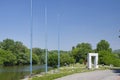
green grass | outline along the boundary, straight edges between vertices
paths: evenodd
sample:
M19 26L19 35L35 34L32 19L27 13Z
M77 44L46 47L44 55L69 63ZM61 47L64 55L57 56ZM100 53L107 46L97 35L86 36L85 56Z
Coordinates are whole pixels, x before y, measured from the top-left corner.
M75 64L74 67L71 66L68 66L68 67L62 67L60 68L60 72L57 72L57 69L54 69L53 72L51 73L51 71L48 72L47 74L43 75L41 77L37 77L38 76L32 78L32 80L53 80L57 78L60 78L60 77L66 76L71 74L74 74L74 73L88 72L88 71L91 71L91 70L89 70L85 67L85 65ZM92 70L92 71L94 71Z
M55 74L48 74L41 77L35 77L31 80L51 80L62 77L63 76L65 76L70 74L72 73L57 73Z
M59 69L59 73L57 69L51 70L46 74L42 74L41 76L37 76L31 77L33 78L29 80L52 80L65 76L77 73L87 72L96 70L94 69L88 70L85 65L79 64L74 64L76 65L65 66L67 67L62 67ZM111 69L116 69L116 67L110 68L110 67L105 65L105 66L100 65L99 68L100 69L96 69L98 70L102 70ZM117 69L120 69L120 68L117 67ZM74 67L73 68L73 66L74 66Z
M85 65L79 64L74 64L76 65L71 65L66 67L62 67L58 70L60 71L58 73L57 69L52 70L50 71L46 74L39 76L41 77L36 76L29 80L52 80L65 76L72 74L77 73L87 72L96 70L96 69L87 70L89 69L87 69ZM99 69L97 69L98 70L101 70L112 69L108 66L99 66ZM73 66L74 66L74 67L73 68ZM120 68L119 67L119 69L120 69Z

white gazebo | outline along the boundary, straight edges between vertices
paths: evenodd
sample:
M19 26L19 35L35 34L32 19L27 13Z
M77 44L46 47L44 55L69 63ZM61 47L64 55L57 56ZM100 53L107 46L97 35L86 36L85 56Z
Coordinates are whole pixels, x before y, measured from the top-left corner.
M98 53L88 53L87 58L87 64L89 69L93 68L92 67L92 57L96 57L94 59L94 68L98 68Z

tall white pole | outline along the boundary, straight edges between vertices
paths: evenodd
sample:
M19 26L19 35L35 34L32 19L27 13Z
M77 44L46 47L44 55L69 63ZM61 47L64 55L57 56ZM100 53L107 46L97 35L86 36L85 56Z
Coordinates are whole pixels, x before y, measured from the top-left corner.
M32 32L33 24L33 18L32 5L32 0L31 1L31 22L30 20L31 24L30 27L31 25L30 34L30 39L31 37L30 46L30 75L32 75L32 43L33 31Z
M48 62L46 61L48 61L47 57L48 59L48 55L47 42L47 37L48 39L47 32L47 7L45 5L45 51L46 49L45 54L46 54L45 57L45 71L47 74L48 69L47 65L48 67Z

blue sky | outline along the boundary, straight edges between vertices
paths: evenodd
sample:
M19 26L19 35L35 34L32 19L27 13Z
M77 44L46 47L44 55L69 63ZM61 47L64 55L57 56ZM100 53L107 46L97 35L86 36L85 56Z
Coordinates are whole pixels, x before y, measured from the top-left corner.
M76 46L79 43L86 42L91 44L94 50L96 48L96 44L101 40L104 39L108 41L111 45L111 48L113 48L113 50L118 49L120 49L120 38L117 37L120 35L119 28L120 30L120 0L33 0L33 47L36 47L45 48L45 4L47 8L47 18L48 44L48 49L52 50L53 49L57 49L58 47L57 43L58 35L58 28L59 26L60 36L60 49L63 50L71 50L72 46ZM0 41L1 41L7 38L13 39L16 41L22 41L29 49L30 45L30 0L0 0ZM58 19L58 13L59 15L59 22Z

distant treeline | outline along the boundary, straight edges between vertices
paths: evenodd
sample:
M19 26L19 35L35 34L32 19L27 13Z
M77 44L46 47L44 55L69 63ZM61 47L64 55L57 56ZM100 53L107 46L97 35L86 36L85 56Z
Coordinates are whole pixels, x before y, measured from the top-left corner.
M23 43L19 41L15 41L11 39L6 39L1 42L0 43L0 65L8 66L17 65L26 65L30 64L30 49L27 48ZM33 48L32 51L33 51L32 54L33 52L32 57L32 63L35 64L45 64L45 49L37 48ZM57 56L58 51L56 50L51 50L53 51L48 51L48 62L49 66L57 67L55 66L57 66L58 54ZM60 55L62 59L61 60L61 65L65 65L62 63L69 63L69 64L74 62L74 59L69 55L69 51L60 51L61 55Z
M97 48L93 50L90 43L80 43L75 46L75 47L73 46L71 51L60 51L60 64L61 66L77 63L86 64L87 60L87 54L91 52L99 53L99 64L103 64L108 65L113 64L115 66L120 66L120 53L118 50L116 55L115 53L117 52L113 52L111 48L110 49L110 45L106 40L102 40L97 44ZM23 43L19 41L15 41L11 39L6 39L1 42L0 43L0 65L8 66L17 65L26 65L30 64L30 49L27 48ZM32 61L33 64L45 64L45 49L37 48L33 48ZM50 50L52 51L48 51L48 65L53 67L57 67L58 63L58 51L56 50Z

